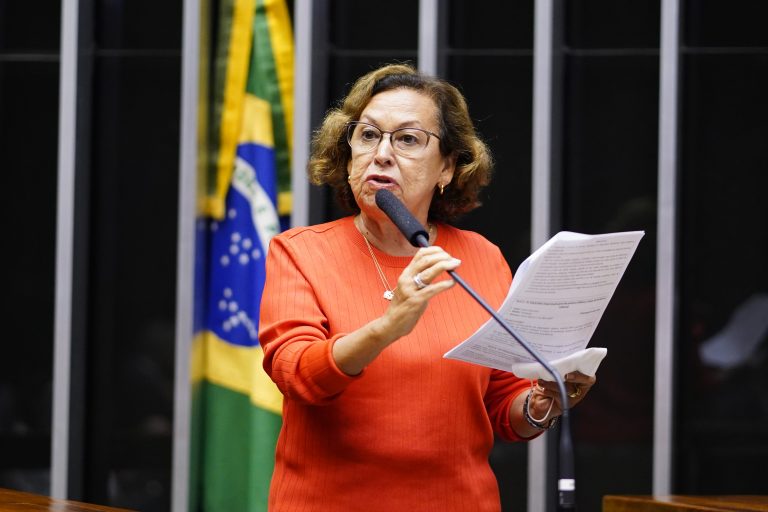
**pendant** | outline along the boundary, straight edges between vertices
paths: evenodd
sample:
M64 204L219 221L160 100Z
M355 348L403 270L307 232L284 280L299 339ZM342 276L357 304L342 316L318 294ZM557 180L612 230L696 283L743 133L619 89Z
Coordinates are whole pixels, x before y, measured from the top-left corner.
M394 296L394 292L391 290L386 290L383 294L383 298L389 301L393 300Z

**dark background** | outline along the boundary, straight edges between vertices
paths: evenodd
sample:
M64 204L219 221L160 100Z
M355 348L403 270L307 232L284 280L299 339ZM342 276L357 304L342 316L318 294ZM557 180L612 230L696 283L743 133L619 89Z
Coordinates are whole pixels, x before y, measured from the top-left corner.
M81 98L79 103L76 268L75 390L72 407L85 439L75 457L84 500L149 511L170 509L176 237L182 1L81 2ZM675 403L674 493L684 494L765 494L762 463L768 455L768 416L765 332L750 358L736 367L708 366L701 358L701 345L728 325L740 304L768 291L768 101L768 2L688 0L681 2L677 267L679 281L676 378L667 388ZM593 232L642 229L647 233L591 343L610 348L590 397L574 413L579 505L584 510L598 510L602 495L651 493L657 207L660 2L563 1L556 45L555 142L553 229ZM3 318L6 339L0 367L0 487L49 493L58 120L60 1L0 1L0 160L3 196L4 260L0 273L6 297ZM498 161L493 183L483 194L484 206L459 222L499 244L513 270L530 251L533 2L451 0L444 2L445 28L439 48L440 72L467 96L471 114ZM317 2L320 74L313 93L313 127L359 75L383 63L417 60L418 8L412 0L390 0L371 14L370 5L352 0ZM526 446L498 444L490 459L498 474L505 510L526 509ZM327 191L316 189L311 194L312 223L340 216Z

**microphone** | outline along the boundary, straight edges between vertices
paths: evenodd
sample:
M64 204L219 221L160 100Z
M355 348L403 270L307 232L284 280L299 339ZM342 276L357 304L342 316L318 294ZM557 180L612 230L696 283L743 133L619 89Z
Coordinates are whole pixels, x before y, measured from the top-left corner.
M560 441L560 460L558 480L558 502L561 510L575 510L575 477L573 447L571 438L568 399L565 383L559 373L526 341L509 326L487 302L481 297L453 270L448 270L449 275L483 307L494 319L506 331L538 362L546 369L558 386L562 407ZM428 232L393 193L386 189L379 189L375 195L375 201L378 207L384 212L413 246L418 247L429 247Z
M385 189L379 189L375 195L375 200L377 205L390 219L397 227L409 242L416 247L425 247L429 246L428 237L428 233L422 225L393 193Z

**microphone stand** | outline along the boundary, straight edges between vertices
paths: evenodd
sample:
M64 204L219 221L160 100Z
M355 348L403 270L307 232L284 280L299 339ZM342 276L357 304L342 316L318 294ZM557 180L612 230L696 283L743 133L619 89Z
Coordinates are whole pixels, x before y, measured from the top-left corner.
M463 288L538 362L551 374L558 387L562 406L558 487L558 501L560 510L575 510L575 487L573 447L571 437L568 398L564 381L558 372L545 360L520 336L462 279L452 269L448 274ZM376 204L392 221L411 244L417 247L429 247L428 235L424 228L393 193L386 189L379 189L375 195Z
M568 399L565 383L559 373L543 358L539 355L535 349L509 326L485 300L481 297L453 270L448 270L448 274L488 312L498 323L507 332L539 363L551 374L558 387L562 406L559 454L558 494L558 504L560 510L575 510L575 478L573 445L571 435ZM429 242L425 232L421 231L413 235L412 243L420 247L429 247Z

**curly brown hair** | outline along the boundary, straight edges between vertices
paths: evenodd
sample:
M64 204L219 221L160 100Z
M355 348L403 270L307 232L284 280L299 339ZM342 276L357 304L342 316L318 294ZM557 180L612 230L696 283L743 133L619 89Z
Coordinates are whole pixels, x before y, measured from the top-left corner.
M312 182L317 185L328 184L335 192L336 199L341 207L355 214L359 209L347 180L347 165L351 155L351 149L346 140L346 127L349 122L358 120L371 98L379 93L400 88L412 89L430 97L437 107L437 120L439 124L440 151L443 156L455 155L456 167L453 180L445 189L444 194L434 194L428 217L436 221L451 221L481 205L478 198L481 189L489 183L493 164L493 160L487 145L479 138L469 114L465 99L458 89L444 80L423 74L407 64L390 64L368 73L357 80L339 107L329 110L320 128L314 133L308 168L308 173Z

